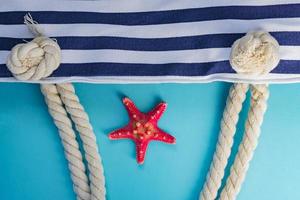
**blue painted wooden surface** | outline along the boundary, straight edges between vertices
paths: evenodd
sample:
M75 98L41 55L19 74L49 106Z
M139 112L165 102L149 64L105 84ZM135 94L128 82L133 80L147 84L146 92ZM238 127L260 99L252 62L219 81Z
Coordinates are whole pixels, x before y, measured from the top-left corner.
M196 199L203 184L210 164L217 139L221 117L230 84L224 83L211 83L209 84L162 84L140 85L108 85L76 84L77 92L89 115L96 133L105 169L108 196L108 200L192 200ZM58 134L46 107L38 85L3 83L0 86L0 190L1 200L48 200L59 199L70 200L75 199L67 166ZM263 200L300 199L299 183L300 177L300 149L299 145L300 137L300 85L295 83L290 85L272 85L269 106L262 129L262 133L258 147L248 173L245 183L239 196L239 200L265 199ZM135 160L135 149L131 140L111 141L107 138L107 134L111 131L126 124L128 120L126 112L120 100L125 95L132 98L140 109L146 112L162 99L168 103L168 107L159 124L161 128L174 135L177 139L177 145L168 145L158 142L152 142L149 147L144 166L138 166ZM236 140L240 141L246 112L244 109L239 125ZM235 144L234 151L238 148Z

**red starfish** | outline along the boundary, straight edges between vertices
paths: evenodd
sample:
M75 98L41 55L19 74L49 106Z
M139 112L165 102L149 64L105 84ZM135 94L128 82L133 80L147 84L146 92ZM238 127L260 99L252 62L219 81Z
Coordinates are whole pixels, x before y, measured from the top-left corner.
M169 134L161 130L157 125L158 121L167 107L167 104L163 102L159 104L151 111L147 113L142 113L129 98L124 98L123 103L125 106L129 116L130 120L128 124L124 127L120 129L116 130L109 134L109 138L114 140L117 139L131 139L135 142L136 146L136 156L138 164L143 164L148 144L151 140L155 140L164 142L172 144L175 144L175 138Z

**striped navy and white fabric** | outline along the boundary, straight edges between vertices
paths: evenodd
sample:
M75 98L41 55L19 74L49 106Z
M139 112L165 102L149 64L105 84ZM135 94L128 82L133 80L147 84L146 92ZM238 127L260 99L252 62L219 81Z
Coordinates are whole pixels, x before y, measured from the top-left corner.
M47 36L56 38L62 49L62 64L51 76L42 82L56 82L69 81L118 83L141 82L182 82L237 81L278 83L287 82L300 82L300 0L166 0L106 0L92 1L84 0L80 1L54 0L10 0L0 5L0 81L16 81L7 69L5 63L10 50L15 44L32 39L32 35L23 23L23 16L30 12L34 19L40 23ZM277 68L270 74L264 77L245 77L238 75L231 69L228 59L232 43L249 31L261 29L268 31L277 39L280 44L281 61Z

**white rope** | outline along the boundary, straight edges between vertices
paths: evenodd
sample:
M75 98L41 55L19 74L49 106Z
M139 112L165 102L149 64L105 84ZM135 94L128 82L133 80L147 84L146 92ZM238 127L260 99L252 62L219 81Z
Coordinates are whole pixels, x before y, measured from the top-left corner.
M98 151L98 147L96 141L96 137L93 131L93 129L89 121L89 118L83 107L80 103L78 98L75 92L75 90L72 84L58 84L57 87L58 91L67 111L70 115L74 123L76 128L80 135L81 140L83 141L83 145L85 152L85 157L88 163L89 175L90 184L92 199L97 200L104 200L106 192L105 187L105 181L102 163L100 155Z
M53 119L55 124L58 128L60 137L65 151L65 156L68 161L69 169L70 170L75 192L78 200L90 200L90 189L88 184L88 180L85 167L76 137L75 133L73 130L71 121L67 115L67 113L59 96L55 85L51 84L47 85L41 85L41 90L44 96L45 96L45 100L48 106L49 112Z
M226 184L221 193L220 200L235 200L246 174L251 159L258 141L258 137L260 133L260 127L262 123L264 114L266 110L267 101L269 94L268 89L266 85L251 85L251 105L245 129L245 135L231 169L230 175L227 179ZM240 100L244 101L246 93L248 89L248 85L244 83L244 90L237 90L235 89L242 84L234 84L231 89L227 102L232 102L233 105L227 103L222 120L220 134L213 160L205 183L200 195L199 199L204 200L216 200L227 163L230 155L238 117L242 104ZM238 73L258 76L267 74L279 64L279 44L271 35L266 32L260 31L255 32L250 32L245 36L234 42L231 53L230 62L234 70ZM234 90L236 96L231 95ZM227 128L224 132L224 127ZM232 99L237 99L236 101Z
M79 101L72 84L51 84L49 85L41 85L41 90L45 97L50 113L53 118L55 123L59 130L60 136L65 150L65 154L68 161L75 192L78 199L89 200L105 200L105 181L101 159L99 154L95 135L87 115ZM38 80L49 76L60 65L61 51L59 46L55 40L45 37L37 22L29 14L24 17L24 22L36 37L33 41L16 45L12 50L8 58L7 67L18 80ZM83 144L85 155L88 164L89 174L89 180L88 180L82 158L72 125L72 123L67 114L68 111L78 131Z
M242 105L246 97L246 94L248 90L248 84L236 83L231 86L227 100L226 105L221 122L221 127L217 144L212 163L210 169L206 178L206 181L200 194L199 199L204 200L213 200L216 198L224 176L224 171L228 161L228 159L231 153L231 148L233 144L233 140L236 130L236 125L238 121L240 112L242 108Z
M83 106L80 104L79 99L75 93L75 90L72 84L58 84L56 85L51 84L47 85L41 85L42 91L46 98L50 113L53 117L58 128L61 129L62 126L64 129L67 124L70 130L72 128L71 124L60 123L60 126L57 125L58 122L61 122L54 117L61 114L57 112L57 109L53 108L53 104L50 97L54 98L59 98L59 101L62 102L65 107L60 108L66 113L65 108L75 124L77 130L82 141L86 159L88 164L90 185L89 190L91 191L89 199L94 200L105 200L106 191L105 186L105 181L104 172L100 155L99 156L98 147L96 141L96 137L94 133L87 114L84 110ZM71 172L76 175L76 171L71 168ZM67 151L66 158L70 157ZM68 119L70 122L70 118L66 118L64 122ZM63 135L60 136L64 139ZM54 92L56 96L54 97ZM65 117L68 117L66 114ZM88 182L85 183L88 184Z
M220 200L235 200L237 195L239 192L242 184L245 178L249 165L254 153L254 151L258 143L258 139L260 134L260 128L263 121L264 114L267 108L267 100L269 96L269 91L267 85L252 85L251 88L252 95L251 98L251 104L246 123L244 136L240 145L239 146L238 152L236 156L233 164L231 167L230 174L227 179L226 184L222 191L220 196Z

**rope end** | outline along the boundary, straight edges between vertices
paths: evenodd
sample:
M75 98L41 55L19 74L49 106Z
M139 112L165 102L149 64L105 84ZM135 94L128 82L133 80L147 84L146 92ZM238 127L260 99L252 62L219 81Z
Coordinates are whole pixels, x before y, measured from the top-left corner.
M37 21L35 21L30 13L27 13L24 17L24 23L32 33L36 36L40 36L44 35L44 31L40 25L39 25Z

